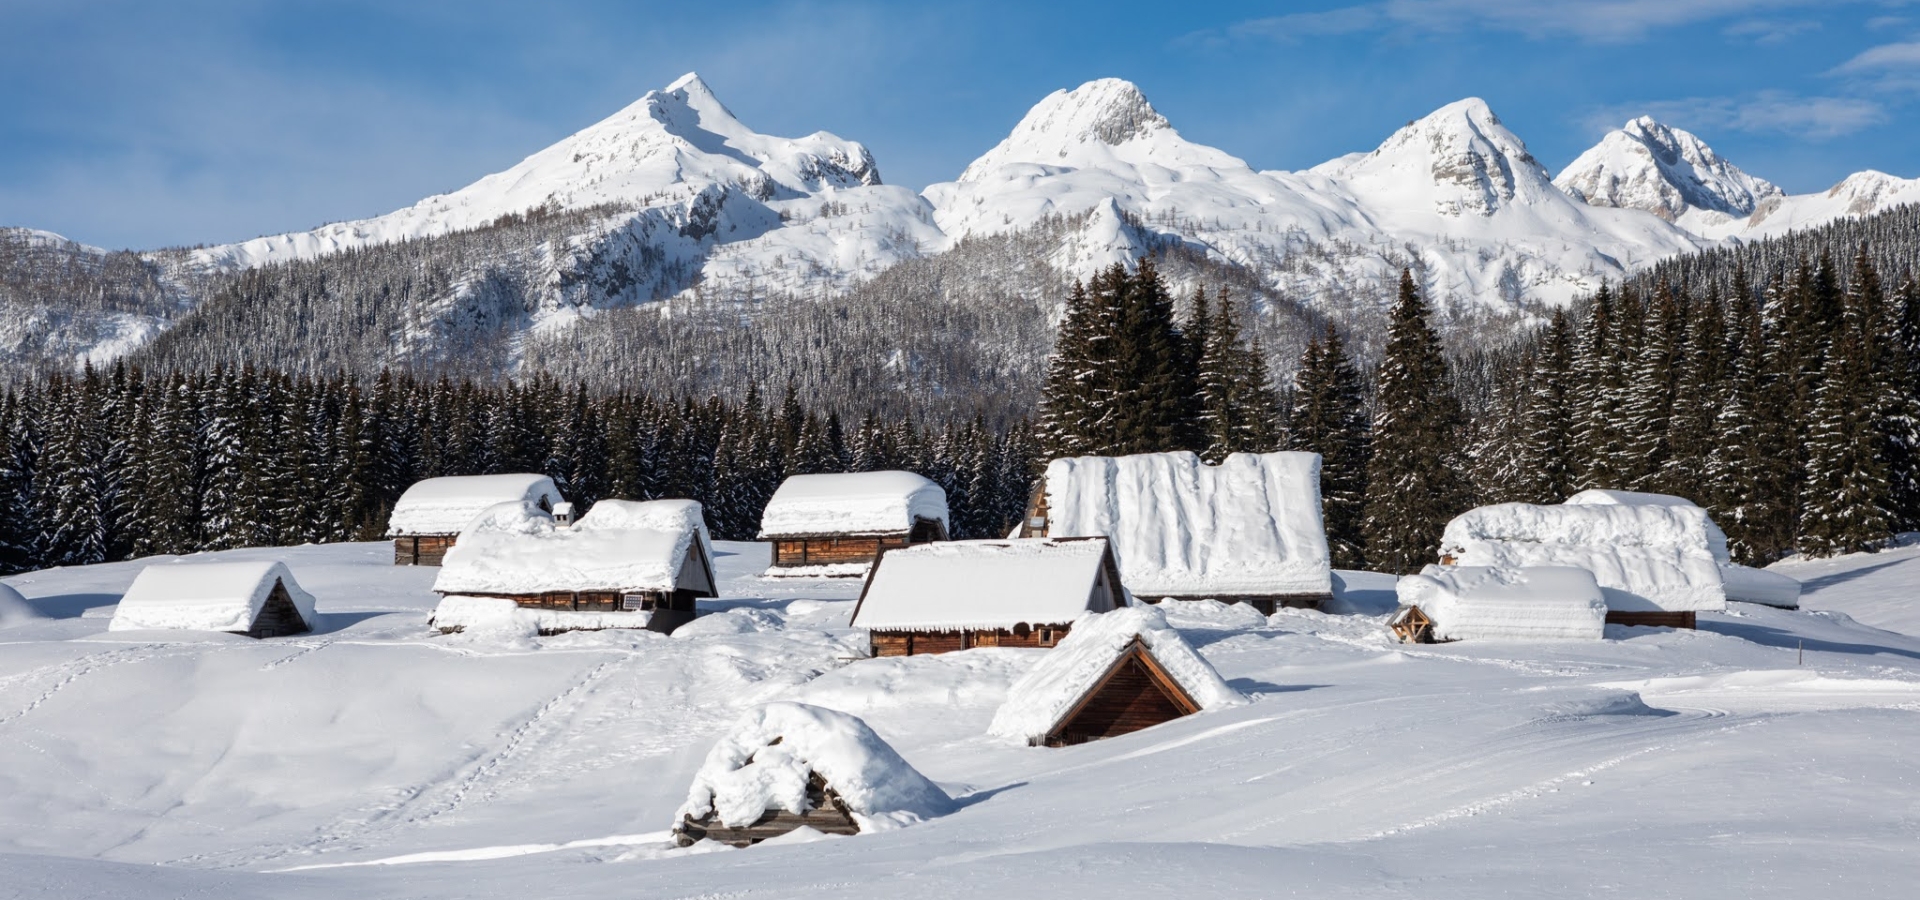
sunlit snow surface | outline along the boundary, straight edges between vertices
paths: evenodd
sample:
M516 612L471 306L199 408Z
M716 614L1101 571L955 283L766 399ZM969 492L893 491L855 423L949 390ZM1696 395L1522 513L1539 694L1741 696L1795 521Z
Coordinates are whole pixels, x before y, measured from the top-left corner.
M1065 750L1013 746L983 734L1006 691L1041 651L987 649L936 657L857 661L865 642L845 626L859 583L843 579L760 580L765 546L718 544L724 598L673 637L627 631L512 639L430 633L432 568L393 568L386 543L211 553L209 559L283 558L319 603L316 633L283 639L106 633L107 618L140 562L7 577L44 616L0 629L0 897L1077 897L1907 897L1920 871L1913 849L1920 799L1920 638L1868 626L1919 629L1920 547L1784 568L1807 581L1806 612L1733 604L1691 632L1611 627L1599 643L1391 645L1381 624L1394 603L1390 577L1349 572L1331 613L1286 610L1266 621L1244 608L1197 602L1167 610L1169 621L1252 703ZM665 836L699 761L746 707L784 698L854 713L957 801L957 812L899 831L830 840L797 835L747 850L670 849Z

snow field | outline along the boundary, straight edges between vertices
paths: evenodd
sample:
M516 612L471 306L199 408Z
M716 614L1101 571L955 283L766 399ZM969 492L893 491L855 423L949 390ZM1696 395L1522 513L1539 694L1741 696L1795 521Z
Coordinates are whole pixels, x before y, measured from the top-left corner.
M1920 576L1912 548L1818 564L1802 613L1755 606L1702 615L1699 632L1609 626L1605 642L1395 645L1382 625L1393 602L1391 577L1341 571L1340 614L1285 609L1269 618L1214 602L1165 606L1166 621L1249 702L1099 743L1054 750L1005 744L984 734L998 704L1044 652L1003 649L855 663L864 641L846 625L858 581L763 581L764 545L716 544L723 598L675 636L609 631L489 642L483 635L428 636L431 574L392 566L386 544L234 551L210 559L282 557L320 605L315 635L173 643L105 634L105 615L139 563L42 572L7 579L45 619L0 628L0 869L21 896L335 897L340 896L816 897L1161 895L1192 891L1220 897L1905 896L1920 868L1910 854L1920 720L1902 697L1920 682L1920 639L1862 625L1838 610L1891 607L1893 587ZM666 850L664 833L713 744L752 706L786 699L855 715L957 803L956 811L895 832L733 851Z

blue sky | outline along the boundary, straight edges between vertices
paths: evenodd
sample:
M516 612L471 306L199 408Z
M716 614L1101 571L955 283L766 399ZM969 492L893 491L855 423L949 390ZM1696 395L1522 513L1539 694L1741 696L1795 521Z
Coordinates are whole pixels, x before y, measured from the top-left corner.
M312 2L0 0L0 224L33 226L113 248L221 242L383 213L498 170L695 69L751 128L785 136L827 130L870 146L887 181L919 187L955 176L1046 93L1104 75L1132 79L1187 138L1219 147L1265 169L1297 169L1376 144L1398 126L1456 98L1481 95L1555 172L1607 130L1643 112L1697 133L1739 165L1796 193L1821 189L1860 168L1920 177L1920 3L1775 0L1389 0L1371 3L1140 2L982 3Z

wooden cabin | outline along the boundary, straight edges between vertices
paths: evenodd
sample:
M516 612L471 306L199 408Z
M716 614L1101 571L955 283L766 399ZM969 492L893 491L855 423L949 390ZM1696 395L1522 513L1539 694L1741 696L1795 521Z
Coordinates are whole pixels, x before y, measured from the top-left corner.
M1208 465L1189 452L1110 457L1083 457L1054 460L1037 486L1019 532L1022 537L1109 536L1125 588L1142 601L1210 599L1247 604L1270 616L1279 607L1317 608L1332 596L1332 577L1319 491L1320 456L1310 453L1232 454L1218 465Z
M1106 612L1126 605L1119 574L1108 540L1096 538L953 541L883 550L863 590L850 624L868 631L872 656L902 656L956 651L979 647L1052 647L1067 635L1074 621L1088 612Z
M635 626L667 634L697 616L697 599L718 597L711 544L698 502L687 500L633 501L601 500L572 527L559 526L541 507L526 501L499 505L478 517L447 554L433 589L445 598L434 616L434 625L445 633L464 629L467 617L485 612L489 607L467 602L478 597L510 600L541 633Z
M166 630L226 632L260 639L311 632L315 621L314 598L301 588L285 565L276 561L251 562L171 563L149 565L141 571L118 604L108 630Z
M687 800L676 813L672 836L682 848L704 839L745 847L806 826L828 834L851 835L873 828L893 827L949 813L955 805L947 794L907 763L861 719L846 713L793 702L772 702L749 710L710 751L690 786Z
M1507 503L1474 508L1450 521L1442 535L1441 558L1448 565L1509 569L1572 567L1589 571L1600 589L1606 606L1606 624L1694 629L1699 611L1723 611L1727 600L1716 548L1724 549L1724 538L1703 509L1696 506L1658 503L1589 503L1558 505Z
M863 576L883 551L949 539L948 509L944 490L928 479L909 472L883 471L855 473L798 475L787 478L769 500L762 517L759 539L770 542L772 553L768 575L817 575L851 577Z
M989 728L988 733L1038 746L1059 747L1124 735L1202 711L1246 704L1247 698L1222 680L1217 671L1168 625L1158 609L1143 605L1085 618L1066 639L1014 684Z
M534 474L501 474L495 475L441 477L421 480L405 491L391 512L387 535L394 540L395 565L439 565L460 532L482 512L499 503L526 501L551 514L563 500L550 477Z
M1399 579L1395 588L1401 607L1389 621L1389 629L1404 643L1433 643L1460 640L1540 641L1599 640L1604 638L1607 608L1595 576L1585 569L1563 566L1512 568L1429 565L1422 572Z

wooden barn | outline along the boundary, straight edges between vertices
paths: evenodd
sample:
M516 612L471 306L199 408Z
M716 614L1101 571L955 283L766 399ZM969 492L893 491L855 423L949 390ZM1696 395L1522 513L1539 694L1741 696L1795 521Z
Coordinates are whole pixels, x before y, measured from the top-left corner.
M1217 671L1168 625L1157 607L1137 606L1083 618L1068 637L1013 685L989 728L990 734L1039 746L1058 747L1124 735L1194 713L1246 704L1247 698L1222 680Z
M1206 464L1192 453L1178 452L1114 457L1083 457L1053 460L1036 490L1019 534L1025 537L1109 536L1125 588L1140 600L1180 599L1246 603L1268 615L1281 606L1316 608L1331 597L1332 577L1319 491L1320 456L1310 453L1233 454L1216 466Z
M955 807L950 797L906 762L862 720L846 713L798 703L776 702L756 707L743 716L710 752L690 785L687 802L676 812L673 836L683 848L705 839L744 847L806 826L828 834L848 835L900 827L948 813Z
M863 590L850 624L868 631L872 656L899 656L957 651L977 647L1051 647L1066 636L1074 621L1088 613L1106 612L1127 605L1108 540L1101 538L954 541L883 550Z
M1508 503L1475 508L1448 523L1441 541L1441 564L1508 569L1569 566L1590 572L1605 599L1607 624L1694 628L1698 611L1724 611L1727 598L1714 548L1719 530L1700 507L1651 504L1601 504L1543 505Z
M409 487L396 503L389 520L387 535L394 540L395 565L439 565L461 531L486 509L500 503L526 501L551 514L564 501L551 479L541 474L500 474L476 476L454 476L426 479Z
M1388 626L1402 643L1434 643L1461 640L1539 641L1602 640L1608 610L1598 584L1588 570L1566 566L1515 568L1429 565L1419 574L1402 577L1396 586L1400 606Z
M771 565L766 575L863 576L883 550L947 540L949 535L947 500L943 488L920 475L898 471L789 476L775 492L763 512L759 539L772 543Z
M630 501L601 500L570 527L558 525L547 512L528 500L501 504L480 515L447 553L433 590L444 596L432 622L445 633L503 618L529 623L542 633L624 627L670 632L697 615L696 599L717 597L712 548L699 503L689 500Z
M301 588L285 565L276 561L253 562L183 563L152 564L143 569L123 596L110 623L109 630L172 630L222 632L265 638L311 632L315 621L314 598Z

